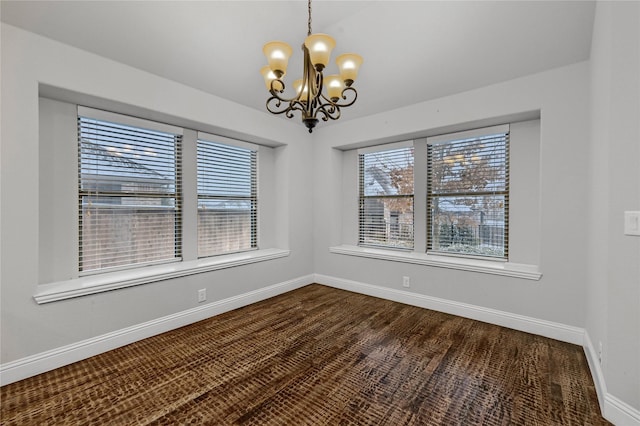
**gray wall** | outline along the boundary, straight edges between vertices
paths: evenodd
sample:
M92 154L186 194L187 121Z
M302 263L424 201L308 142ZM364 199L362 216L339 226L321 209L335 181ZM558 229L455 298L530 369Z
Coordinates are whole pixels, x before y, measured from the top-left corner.
M587 307L586 328L595 347L603 344L602 363L608 393L640 410L640 237L623 235L623 212L629 210L640 210L640 2L598 2L596 12L591 57L591 124L589 178L587 188L589 200L589 249L587 267Z
M313 145L315 162L314 213L314 251L315 273L401 290L402 276L411 276L411 291L421 294L580 327L584 324L587 226L586 217L587 200L585 186L587 177L585 141L588 137L588 96L589 70L587 62L396 110L380 116L374 116L324 127L317 132ZM521 250L519 262L536 262L543 275L540 281L528 280L440 268L360 258L330 253L328 247L352 242L344 239L357 212L352 204L344 200L344 186L355 185L353 175L343 178L343 162L353 156L340 150L367 143L405 140L410 136L424 136L443 133L464 123L471 128L521 115L531 111L539 111L541 117L539 145L523 150L514 136L514 164L522 163L529 155L539 153L530 163L540 167L517 181L511 189L519 197L525 194L537 199L528 208L520 209L519 224L511 244ZM534 234L522 230L528 227L540 230ZM531 175L538 175L539 182L532 179Z
M0 359L3 364L29 356L184 311L197 306L197 289L207 288L208 302L214 302L313 273L310 239L312 222L310 189L312 176L307 165L311 161L311 146L304 127L238 105L187 87L18 29L2 23L2 41L1 194L1 346ZM46 87L46 91L92 106L115 109L152 119L159 119L190 128L275 146L270 154L275 172L265 184L265 194L272 194L265 203L270 217L263 235L270 246L291 250L289 257L232 268L40 305L33 298L38 286L52 277L59 279L75 265L77 249L60 234L76 228L75 213L70 217L65 207L76 204L74 195L60 187L51 188L48 177L75 182L75 164L70 164L64 153L75 155L75 134L69 143L39 137L39 87ZM43 115L43 120L55 128L60 121L50 115ZM48 208L52 208L52 215L40 214ZM52 226L51 220L64 226Z

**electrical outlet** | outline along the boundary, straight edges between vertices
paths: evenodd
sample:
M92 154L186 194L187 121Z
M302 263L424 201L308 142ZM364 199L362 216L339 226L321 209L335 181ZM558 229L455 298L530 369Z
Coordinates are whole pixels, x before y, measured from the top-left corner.
M198 303L206 301L206 289L201 289L199 290L198 291Z
M410 277L408 276L403 276L402 283L403 287L408 288L410 287Z
M601 341L599 341L598 348L598 359L601 366L602 364L602 360L603 346Z
M640 236L640 211L625 211L624 214L625 221L624 222L624 234L632 236Z

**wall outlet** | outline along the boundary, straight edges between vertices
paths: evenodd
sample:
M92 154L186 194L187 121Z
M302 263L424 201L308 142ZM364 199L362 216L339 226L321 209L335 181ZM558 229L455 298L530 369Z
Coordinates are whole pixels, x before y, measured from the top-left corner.
M640 236L640 211L624 211L624 234L632 236Z
M200 303L206 301L206 289L202 289L198 290L198 302Z
M408 288L410 287L410 277L406 276L403 276L402 283L403 287Z
M601 366L602 364L602 360L603 346L601 341L599 341L598 346L598 359Z

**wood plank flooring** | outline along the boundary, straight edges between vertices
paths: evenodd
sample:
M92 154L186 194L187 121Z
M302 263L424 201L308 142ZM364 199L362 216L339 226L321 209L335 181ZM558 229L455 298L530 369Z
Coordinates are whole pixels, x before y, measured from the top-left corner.
M100 425L182 425L186 424L309 425L604 425L582 347L471 320L318 285L311 285L286 294L129 345L1 388L1 425L93 424Z

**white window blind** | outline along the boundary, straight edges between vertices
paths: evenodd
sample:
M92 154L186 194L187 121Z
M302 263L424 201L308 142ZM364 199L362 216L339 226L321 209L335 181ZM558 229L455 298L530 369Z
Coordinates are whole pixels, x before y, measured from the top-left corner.
M500 258L508 258L509 167L509 133L508 126L500 126L492 132L484 131L475 136L470 132L460 135L441 136L427 140L427 200L428 206L427 229L427 251L442 253Z
M241 146L237 146L199 139L197 149L198 213L198 257L202 257L257 249L257 150Z
M86 272L103 270L107 268L124 267L170 261L181 259L181 134L160 130L163 125L140 120L140 126L130 124L138 122L130 117L124 117L111 121L95 118L106 114L97 111L94 116L81 115L89 109L79 109L78 121L79 183L79 270Z
M414 245L414 214L413 210L414 200L414 179L413 175L414 161L413 145L396 148L381 148L377 150L367 149L359 152L359 245L364 246L385 247L403 249L412 249Z

